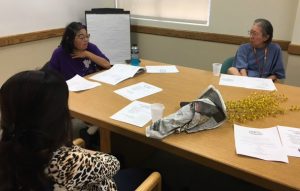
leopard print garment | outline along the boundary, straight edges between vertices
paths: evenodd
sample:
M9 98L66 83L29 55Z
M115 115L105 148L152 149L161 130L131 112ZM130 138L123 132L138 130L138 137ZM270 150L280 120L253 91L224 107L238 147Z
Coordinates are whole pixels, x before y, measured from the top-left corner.
M120 167L120 163L114 156L107 154L99 152L92 154L88 151L84 149L77 146L67 147L63 146L55 152L46 171L49 176L54 182L54 191L71 191L84 190L103 191L107 190L112 191L117 190L116 185L112 177L116 174Z

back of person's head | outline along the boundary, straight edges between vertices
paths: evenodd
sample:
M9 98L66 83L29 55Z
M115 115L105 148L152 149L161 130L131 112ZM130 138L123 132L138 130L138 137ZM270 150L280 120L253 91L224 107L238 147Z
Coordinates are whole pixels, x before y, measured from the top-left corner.
M16 74L10 78L2 85L0 93L1 119L2 138L0 142L0 190L42 190L50 183L44 172L52 156L53 152L63 145L70 145L72 139L71 130L71 124L68 106L68 89L65 81L60 75L53 71L43 71L24 71Z
M272 42L273 34L273 27L271 23L267 20L262 18L259 18L255 20L254 23L255 24L259 25L261 27L263 35L266 37L268 36L269 38L264 42L267 44L271 43Z
M73 52L74 46L74 40L76 36L77 33L82 29L88 30L87 29L87 27L81 23L79 22L72 22L66 27L60 44L65 51L70 54L71 53Z

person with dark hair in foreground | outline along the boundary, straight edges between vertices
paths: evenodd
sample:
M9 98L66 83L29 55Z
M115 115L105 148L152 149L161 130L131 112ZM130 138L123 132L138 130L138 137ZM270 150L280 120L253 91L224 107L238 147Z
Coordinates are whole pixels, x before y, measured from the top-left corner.
M10 78L2 85L0 93L1 119L1 124L2 134L0 142L0 191L11 191L15 190L24 191L63 190L118 190L113 177L119 170L120 164L116 157L108 154L83 149L72 144L72 136L71 123L68 105L68 98L69 94L66 82L56 71L39 71L24 71L16 74Z
M273 33L273 26L268 20L259 18L255 20L249 33L250 37L250 42L242 45L238 48L233 65L233 66L229 68L227 72L228 74L244 76L265 78L269 78L275 81L278 79L285 79L285 70L283 64L281 48L278 44L272 43Z

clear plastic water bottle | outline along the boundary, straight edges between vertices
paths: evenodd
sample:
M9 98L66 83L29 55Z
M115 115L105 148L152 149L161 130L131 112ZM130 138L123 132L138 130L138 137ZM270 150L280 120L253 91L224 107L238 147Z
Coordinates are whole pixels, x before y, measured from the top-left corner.
M133 44L131 47L131 65L138 66L139 66L140 61L139 58L139 49L137 45L138 44Z

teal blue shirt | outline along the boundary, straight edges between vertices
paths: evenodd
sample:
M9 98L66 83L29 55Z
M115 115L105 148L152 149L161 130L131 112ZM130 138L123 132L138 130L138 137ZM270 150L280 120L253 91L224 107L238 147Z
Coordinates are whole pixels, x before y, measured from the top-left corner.
M283 64L282 54L280 46L277 44L272 43L268 44L266 48L257 48L254 50L250 43L246 43L241 45L237 51L233 65L235 67L240 70L242 69L246 69L249 77L259 77L266 78L271 75L276 75L278 79L285 79L285 70Z

